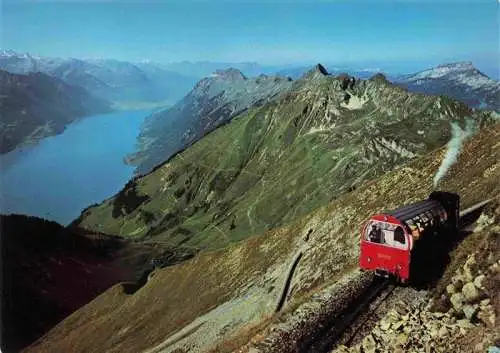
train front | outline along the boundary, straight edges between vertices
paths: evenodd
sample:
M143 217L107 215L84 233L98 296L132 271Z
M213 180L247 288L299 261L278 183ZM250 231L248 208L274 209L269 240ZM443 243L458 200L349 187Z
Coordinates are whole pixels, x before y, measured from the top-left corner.
M407 281L409 277L410 252L412 245L412 237L406 232L403 224L396 218L388 214L374 215L365 225L362 230L360 246L360 268L375 271L377 275L386 277L393 276L403 281Z
M404 282L410 279L410 272L412 277L429 271L433 271L439 266L434 260L444 255L439 253L445 244L451 240L446 235L454 234L458 226L460 197L456 194L445 192L432 192L428 199L404 206L392 211L373 216L366 222L361 232L360 247L360 265L362 269L375 271L376 274L387 277L392 276Z

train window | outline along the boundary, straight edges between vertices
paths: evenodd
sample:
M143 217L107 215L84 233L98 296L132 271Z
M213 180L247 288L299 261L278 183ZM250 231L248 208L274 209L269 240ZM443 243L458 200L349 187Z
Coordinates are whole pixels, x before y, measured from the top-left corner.
M399 242L399 243L404 245L405 243L405 237L404 230L402 229L403 228L399 226L395 229L394 234L394 238L395 242Z
M384 231L384 243L389 246L396 248L405 248L404 237L404 231L403 234L403 242L399 241L402 238L397 239L398 236L396 235L395 226L393 226L389 229Z
M399 225L386 222L375 221L371 221L366 226L364 235L364 239L369 242L382 244L396 248L403 249L407 249L406 237L405 232L401 226Z
M366 230L365 239L371 242L379 243L383 243L383 233L381 228L381 224L378 222L372 222L367 225Z

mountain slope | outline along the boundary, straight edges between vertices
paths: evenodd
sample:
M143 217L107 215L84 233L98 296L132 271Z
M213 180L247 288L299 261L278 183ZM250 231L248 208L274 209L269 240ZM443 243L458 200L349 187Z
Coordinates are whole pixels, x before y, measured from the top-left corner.
M205 78L198 82L191 92L173 107L155 113L146 119L139 136L139 151L128 157L129 162L137 165L137 174L145 174L177 152L185 148L222 124L226 123L234 116L257 104L262 104L290 88L291 82L286 78L261 75L256 78L247 78L237 69L218 70L209 77Z
M160 264L170 264L192 257L189 252L172 252L168 249L152 243L134 243L118 237L90 233L75 229L64 228L59 224L34 217L15 215L1 216L0 220L2 237L0 274L2 279L1 294L1 310L2 324L0 332L1 348L3 352L12 352L30 344L64 318L118 282L129 281L142 285L145 280L144 276L152 269L151 261L156 261ZM133 283L127 283L128 288L133 291L138 287Z
M500 111L500 83L490 78L478 70L469 62L461 62L457 63L444 64L418 73L402 77L397 81L411 91L429 94L435 94L446 95L463 102L474 108L483 108Z
M59 78L72 85L77 85L82 87L102 98L115 102L120 107L125 104L131 105L135 103L146 102L161 104L172 104L186 94L196 82L197 78L190 75L183 75L173 72L153 63L134 64L129 62L107 59L91 59L83 60L70 58L66 59L60 58L37 57L29 54L21 54L11 51L1 51L0 56L0 69L13 73L24 74L36 72L41 72Z
M25 75L13 74L0 70L0 111L1 115L0 128L1 134L0 153L6 153L20 145L33 143L44 137L54 135L62 132L67 124L85 116L103 113L111 111L109 103L92 95L79 86L72 86L56 78L40 73Z
M154 237L174 245L181 244L202 248L216 248L287 223L326 203L342 194L353 190L365 181L377 177L410 159L444 145L450 139L450 121L463 122L469 116L481 125L491 115L486 112L473 113L464 105L445 97L436 97L409 93L391 84L381 75L350 85L348 77L335 77L327 75L323 67L319 66L294 83L293 88L281 97L260 107L254 107L211 133L146 176L131 181L114 197L84 211L75 224L87 228L133 237Z
M356 270L359 251L359 227L370 215L426 198L433 189L432 180L445 154L444 147L359 186L360 187L282 228L275 229L214 252L205 252L182 264L154 272L147 284L132 296L124 293L122 286L117 285L66 319L26 352L72 351L77 352L204 352L217 343L212 352L248 351L237 349L248 342L247 350L259 352L295 351L311 332L306 331L319 319L336 314L337 299L355 295L367 278ZM466 142L458 160L440 184L440 190L460 193L463 209L486 198L500 198L500 143L500 123L484 128ZM298 253L302 254L291 283L285 312L275 314L276 303L280 297L287 273ZM273 342L266 337L278 334L278 340ZM271 343L277 350L270 350Z

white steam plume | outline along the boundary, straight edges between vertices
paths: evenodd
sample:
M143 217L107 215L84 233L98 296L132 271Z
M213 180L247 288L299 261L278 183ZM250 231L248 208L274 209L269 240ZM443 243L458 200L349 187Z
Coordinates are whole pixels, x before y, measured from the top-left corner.
M474 134L476 129L475 128L474 121L467 118L465 124L465 128L463 131L457 122L452 122L451 125L452 138L447 145L447 149L446 154L440 166L438 171L434 177L433 183L435 189L441 179L442 179L449 169L456 161L461 151L464 142L468 138Z

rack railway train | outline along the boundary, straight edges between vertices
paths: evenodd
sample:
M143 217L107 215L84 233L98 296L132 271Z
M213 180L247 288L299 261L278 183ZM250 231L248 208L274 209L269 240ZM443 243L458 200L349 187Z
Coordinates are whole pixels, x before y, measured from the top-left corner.
M394 277L404 283L423 274L427 271L432 271L436 259L443 249L443 245L449 242L449 237L458 230L460 199L459 195L447 192L437 191L430 194L428 199L401 207L395 210L372 216L362 227L360 243L360 267L365 270L375 271L377 276Z

